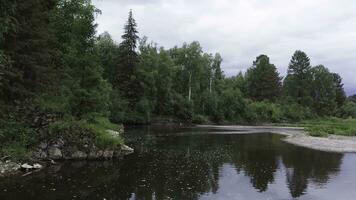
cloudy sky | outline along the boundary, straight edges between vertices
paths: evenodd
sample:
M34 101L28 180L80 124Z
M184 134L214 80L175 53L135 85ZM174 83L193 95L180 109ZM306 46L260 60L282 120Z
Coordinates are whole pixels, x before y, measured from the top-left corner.
M141 37L145 36L159 45L168 48L187 42L199 41L206 52L214 53L219 52L224 59L223 69L227 75L234 75L241 70L245 71L259 54L265 54L269 56L272 63L277 66L281 75L285 75L290 58L294 51L299 49L305 51L311 59L312 65L323 64L332 71L338 73L343 77L347 94L356 93L356 0L350 0L221 0L93 0L93 2L103 13L97 18L98 28L98 33L108 31L116 41L120 42L123 29L129 10L133 10Z

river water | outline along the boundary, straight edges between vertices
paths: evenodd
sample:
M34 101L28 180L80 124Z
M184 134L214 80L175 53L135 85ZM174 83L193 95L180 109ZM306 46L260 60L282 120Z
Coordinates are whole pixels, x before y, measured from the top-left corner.
M281 141L281 136L267 133L249 134L241 134L220 130L215 130L204 128L182 128L176 129L144 127L127 129L125 136L126 143L135 148L135 153L116 161L66 162L59 165L49 167L39 172L25 177L17 176L0 179L0 200L51 200L84 199L88 200L135 199L172 199L185 200L206 199L229 200L283 200L290 199L313 200L356 200L356 154L347 154L329 153L312 150L287 144Z

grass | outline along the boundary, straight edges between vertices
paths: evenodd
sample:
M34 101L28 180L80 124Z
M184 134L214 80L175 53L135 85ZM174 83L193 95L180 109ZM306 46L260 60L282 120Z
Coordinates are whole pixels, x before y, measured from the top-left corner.
M99 117L97 117L90 120L79 120L81 121L71 119L67 119L60 121L58 121L50 125L50 137L54 139L61 137L70 142L74 145L78 144L80 147L83 137L92 138L89 140L98 147L102 149L109 148L114 148L123 144L124 143L123 139L119 136L114 136L107 132L107 130L112 130L120 132L122 130L122 126L115 124L111 123L108 119Z
M354 136L356 136L356 118L344 119L332 117L331 117L329 118L322 118L310 120L303 121L296 124L294 124L300 126L304 127L308 134L312 136L323 137L325 137L332 134L333 135Z
M120 132L123 128L122 125L119 125L111 123L108 119L104 118L96 118L96 119L89 124L89 125L96 135L96 145L101 148L106 148L118 146L124 144L123 138L119 136L117 137L112 135L107 132L107 130L112 130Z

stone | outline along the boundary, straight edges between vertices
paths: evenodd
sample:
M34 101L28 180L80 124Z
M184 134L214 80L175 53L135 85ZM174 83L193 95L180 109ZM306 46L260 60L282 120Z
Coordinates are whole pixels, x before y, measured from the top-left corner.
M62 153L60 149L56 147L50 147L48 151L48 154L49 158L54 159L61 159L63 157Z
M114 151L110 150L106 150L104 151L103 152L102 157L106 159L109 159L113 157L114 153Z
M22 168L27 170L35 168L33 166L26 163L25 163L21 165L21 169Z
M121 145L121 151L123 155L127 155L133 153L134 151L134 149L126 145Z
M46 159L48 156L46 152L42 149L37 149L37 150L33 152L33 156L38 159Z
M87 158L87 154L81 151L75 151L71 156L72 159L86 159Z
M102 151L91 151L88 156L89 159L97 159L102 157L103 153Z
M63 147L65 143L62 139L58 139L54 144L53 146L59 148Z
M39 148L43 150L47 149L48 145L46 142L41 142L39 146Z
M33 166L34 169L40 169L44 167L41 165L41 164L35 163Z

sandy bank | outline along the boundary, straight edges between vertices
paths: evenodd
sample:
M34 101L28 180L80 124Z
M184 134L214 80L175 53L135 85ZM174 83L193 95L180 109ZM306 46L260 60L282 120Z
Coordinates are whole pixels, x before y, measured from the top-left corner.
M356 137L352 137L340 136L332 135L326 138L314 137L306 135L303 128L297 127L286 127L264 126L224 126L204 125L200 125L197 127L202 127L209 128L218 130L224 130L223 134L240 134L263 133L273 133L287 136L282 140L288 143L304 147L322 151L344 153L356 153Z

